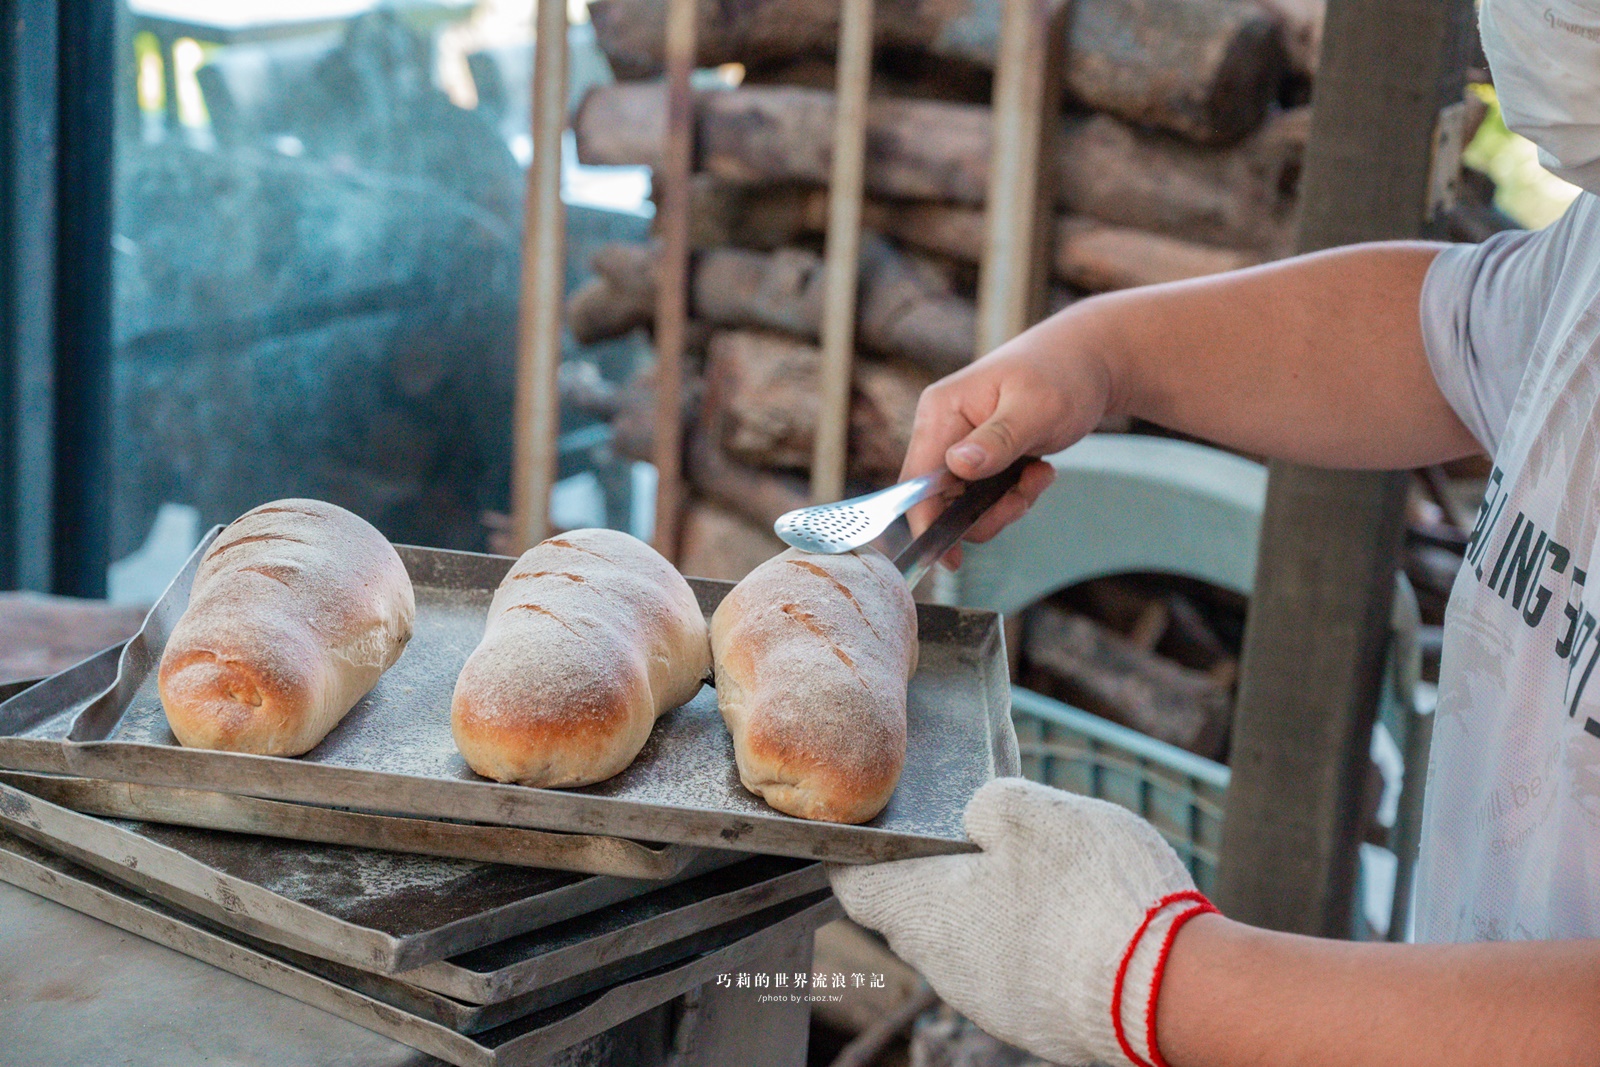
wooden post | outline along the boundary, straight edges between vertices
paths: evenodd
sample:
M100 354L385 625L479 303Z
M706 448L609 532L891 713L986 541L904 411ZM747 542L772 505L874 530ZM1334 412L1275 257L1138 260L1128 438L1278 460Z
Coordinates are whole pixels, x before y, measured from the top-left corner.
M694 136L694 103L690 81L696 54L696 0L669 0L666 38L667 118L660 163L653 175L659 189L661 253L657 266L657 294L654 337L657 354L653 459L658 472L653 544L669 561L677 558L682 502L682 361L687 314L690 244L690 189Z
M531 123L533 156L527 179L517 343L517 366L513 416L512 531L515 552L522 552L549 534L549 503L558 463L559 404L557 376L561 359L561 321L564 290L565 215L560 193L562 139L566 118L567 80L567 0L537 0L534 78Z
M1357 856L1359 807L1378 695L1409 473L1334 472L1276 462L1271 469L1258 569L1245 640L1216 901L1226 914L1251 924L1314 935L1348 937ZM1431 235L1431 178L1452 163L1432 151L1442 114L1460 99L1474 13L1470 0L1329 0L1303 183L1300 251L1370 240Z
M819 419L811 469L811 493L814 500L827 503L843 497L847 460L849 411L853 360L864 167L866 110L871 77L874 0L841 0L841 37L838 50L835 131L831 167L826 238Z
M975 356L981 356L1017 335L1043 316L1047 294L1055 191L1052 185L1055 133L1061 123L1051 120L1059 111L1063 4L1057 0L1006 0L1002 11L993 96L993 145L978 292Z

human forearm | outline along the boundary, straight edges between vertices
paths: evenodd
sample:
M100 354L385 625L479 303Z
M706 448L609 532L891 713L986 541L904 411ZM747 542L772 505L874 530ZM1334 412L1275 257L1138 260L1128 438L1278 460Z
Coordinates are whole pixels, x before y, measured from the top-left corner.
M1263 455L1326 466L1395 468L1427 464L1473 451L1477 447L1438 389L1424 353L1418 311L1422 280L1440 246L1418 243L1394 243L1347 248L1183 283L1111 294L1081 303L1044 326L1037 343L1065 354L1078 350L1105 361L1110 375L1109 412L1132 415L1231 447Z
M1518 942L1428 946L1338 942L1260 931L1211 914L1186 925L1175 942L1160 991L1157 1022L1160 1048L1171 1067L1360 1067L1404 1063L1411 1067L1497 1067L1518 1062L1553 1067L1594 1063L1600 1044L1600 941Z
M1401 468L1429 464L1477 451L1478 446L1445 400L1434 378L1423 347L1419 306L1422 283L1439 245L1394 243L1346 248L1204 279L1114 293L1080 301L923 392L902 474L909 478L946 467L965 480L996 474L1021 454L1043 455L1068 447L1111 414L1132 415L1242 451L1321 466ZM1049 483L1050 467L1036 463L1013 490L969 534L967 540L983 541L1018 518ZM913 515L913 525L927 522L935 507L927 505Z

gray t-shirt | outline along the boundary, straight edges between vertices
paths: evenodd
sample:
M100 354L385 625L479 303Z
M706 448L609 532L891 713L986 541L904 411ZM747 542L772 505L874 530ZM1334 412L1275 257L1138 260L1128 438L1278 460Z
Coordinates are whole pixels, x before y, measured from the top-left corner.
M1439 254L1425 281L1420 306L1428 358L1444 395L1495 461L1446 614L1438 707L1435 718L1417 886L1417 934L1426 941L1600 937L1600 619L1600 580L1589 590L1586 579L1600 567L1600 201L1586 193L1543 232L1500 234L1481 245L1453 247Z
M1600 261L1600 198L1585 193L1555 223L1540 231L1504 231L1477 245L1454 245L1439 254L1427 274L1421 294L1421 321L1427 355L1436 379L1451 406L1491 457L1495 454L1513 402L1542 328L1553 305L1569 306L1584 294L1571 292L1581 272L1567 269L1570 258L1586 259L1591 266Z

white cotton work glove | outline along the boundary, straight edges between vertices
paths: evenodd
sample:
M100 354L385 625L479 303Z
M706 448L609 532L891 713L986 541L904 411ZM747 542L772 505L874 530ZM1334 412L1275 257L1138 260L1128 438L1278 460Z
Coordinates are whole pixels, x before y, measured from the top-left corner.
M984 851L857 866L829 866L833 889L853 921L883 933L894 951L923 974L944 1000L994 1036L1058 1064L1165 1067L1155 1044L1153 1021L1161 968L1178 929L1193 915L1215 910L1198 892L1179 859L1151 825L1120 807L1015 778L990 781L972 797L964 813L967 836Z

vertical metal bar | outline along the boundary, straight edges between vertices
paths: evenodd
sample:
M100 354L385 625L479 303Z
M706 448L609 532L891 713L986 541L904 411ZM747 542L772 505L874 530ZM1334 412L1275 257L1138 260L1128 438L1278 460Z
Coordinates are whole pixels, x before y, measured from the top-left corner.
M163 95L162 131L165 137L178 137L182 131L179 108L174 50L177 38L170 29L162 28L155 32L161 66Z
M653 457L658 473L653 544L666 558L676 561L682 509L682 392L684 336L688 309L690 185L694 143L694 103L689 77L695 64L697 0L669 0L666 42L667 88L667 121L661 159L653 177L660 192L659 232L662 250L658 268L655 337L657 356Z
M833 501L843 496L848 455L848 436L859 267L860 224L864 178L866 111L871 78L874 0L841 0L841 36L838 48L835 129L831 167L826 238L821 369L819 387L819 416L811 470L811 494L817 501Z
M0 25L0 156L0 589L20 588L43 592L50 590L54 485L54 297L56 213L58 21L55 0L6 0Z
M1023 331L1043 314L1048 241L1053 196L1050 147L1058 124L1053 118L1059 113L1059 79L1062 5L1056 0L1004 0L993 96L994 127L983 255L980 267L975 355L983 355Z
M1414 704L1403 711L1407 718L1404 764L1406 771L1392 838L1397 859L1397 869L1391 901L1391 913L1387 941L1404 941L1409 923L1420 839L1426 776L1433 729L1433 713L1420 711Z
M567 0L536 0L536 32L531 129L533 156L528 174L522 250L513 439L512 530L515 550L520 553L548 535L550 494L557 474L557 442L560 415L557 378L561 357L562 302L564 291L565 214L560 192L562 139L567 119Z
M1198 870L1198 853L1202 830L1202 816L1198 802L1200 783L1194 776L1185 776L1187 795L1179 799L1187 805L1187 835L1190 842L1188 864L1191 874Z
M57 200L57 251L55 265L55 329L56 351L54 520L52 586L56 592L89 597L103 596L110 555L109 522L111 495L111 249L113 155L118 37L115 0L60 0L59 21Z

